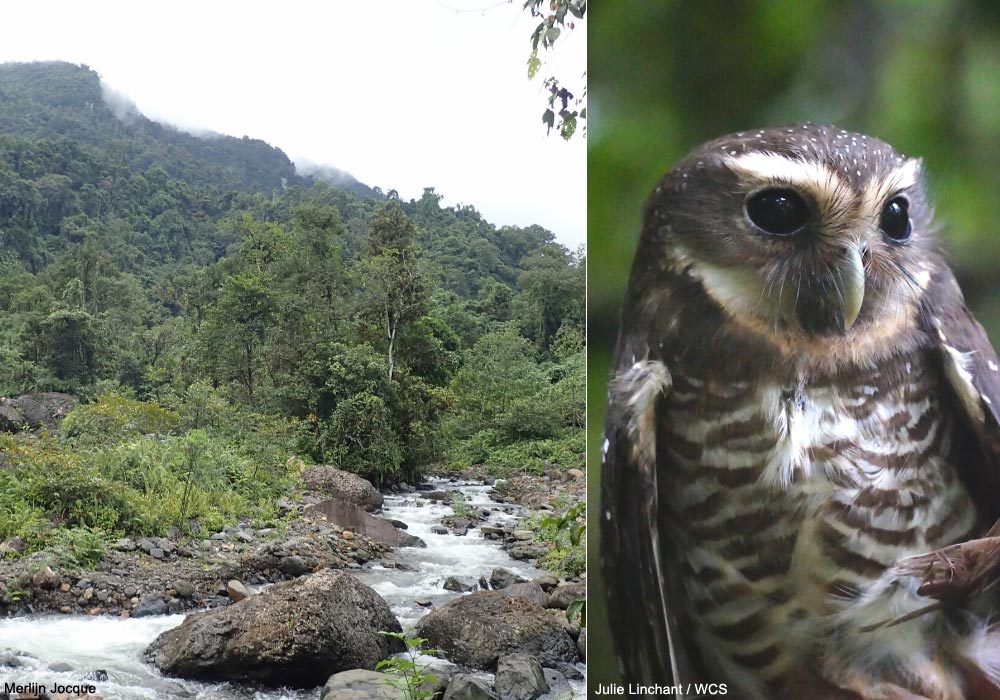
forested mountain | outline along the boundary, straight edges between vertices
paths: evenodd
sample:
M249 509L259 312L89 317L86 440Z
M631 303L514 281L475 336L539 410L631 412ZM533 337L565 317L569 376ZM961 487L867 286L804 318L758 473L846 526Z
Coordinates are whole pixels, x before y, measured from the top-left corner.
M288 185L310 185L315 177L302 177L284 153L260 140L247 137L241 139L207 132L198 136L146 119L126 97L113 93L102 85L99 75L86 67L60 62L0 64L0 122L3 134L33 139L68 139L112 153L117 159L140 171L159 164L171 177L195 186L209 186L265 192ZM314 174L316 179L332 181L362 197L377 196L376 192L344 173L331 168Z
M151 486L113 471L123 463L173 473L177 499L189 499L192 483L199 483L198 499L169 506L184 515L230 508L210 487L221 472L245 500L311 461L332 463L382 481L409 479L432 465L485 465L509 469L582 463L584 408L584 257L561 246L542 227L495 227L470 206L445 208L432 188L412 202L348 179L346 187L299 175L284 153L258 140L225 137L199 138L150 121L135 111L109 107L96 72L65 63L0 65L0 396L63 390L84 400L55 434L0 437L0 469L0 537L54 510L110 529L125 528L120 518Z

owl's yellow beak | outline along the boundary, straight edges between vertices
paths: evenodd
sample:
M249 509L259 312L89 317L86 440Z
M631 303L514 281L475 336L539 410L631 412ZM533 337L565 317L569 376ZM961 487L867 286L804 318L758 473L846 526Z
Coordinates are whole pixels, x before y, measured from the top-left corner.
M848 330L857 319L863 305L866 282L863 256L864 246L852 243L845 246L842 259L833 267L833 273L837 280L837 286L842 297L843 311L843 325L844 331Z

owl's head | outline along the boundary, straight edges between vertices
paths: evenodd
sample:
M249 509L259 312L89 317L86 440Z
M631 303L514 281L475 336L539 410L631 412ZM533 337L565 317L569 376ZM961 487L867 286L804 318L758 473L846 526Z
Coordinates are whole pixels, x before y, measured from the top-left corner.
M665 176L647 204L646 236L672 266L699 280L706 291L732 318L770 336L818 341L905 325L911 318L931 276L932 212L924 193L919 159L908 159L882 141L829 126L805 125L736 133L702 145Z

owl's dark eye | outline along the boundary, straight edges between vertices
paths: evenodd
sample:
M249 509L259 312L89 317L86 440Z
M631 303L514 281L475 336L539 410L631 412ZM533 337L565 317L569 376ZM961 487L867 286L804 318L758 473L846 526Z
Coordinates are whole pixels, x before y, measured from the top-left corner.
M751 222L764 232L772 235L783 236L794 234L806 224L810 217L810 210L804 199L796 191L786 188L768 188L752 194L746 201L746 213Z
M880 226L884 234L892 241L900 243L909 239L912 233L912 225L908 211L908 200L902 196L897 196L890 200L883 209L880 218Z

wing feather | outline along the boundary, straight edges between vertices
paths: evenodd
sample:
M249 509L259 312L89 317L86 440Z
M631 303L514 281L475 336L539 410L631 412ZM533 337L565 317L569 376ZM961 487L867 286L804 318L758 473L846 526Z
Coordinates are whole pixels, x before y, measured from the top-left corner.
M619 346L618 368L610 387L603 457L602 556L609 597L609 615L619 657L628 682L671 684L692 680L689 659L682 643L678 618L679 580L667 533L662 531L663 514L659 500L660 455L656 445L658 416L669 394L671 375L663 361L648 358L646 348L638 348L641 357Z
M1000 517L1000 398L1000 361L984 330L966 306L957 283L949 269L942 263L925 296L921 316L921 323L938 354L947 386L954 400L960 436L966 436L960 468L987 526Z

